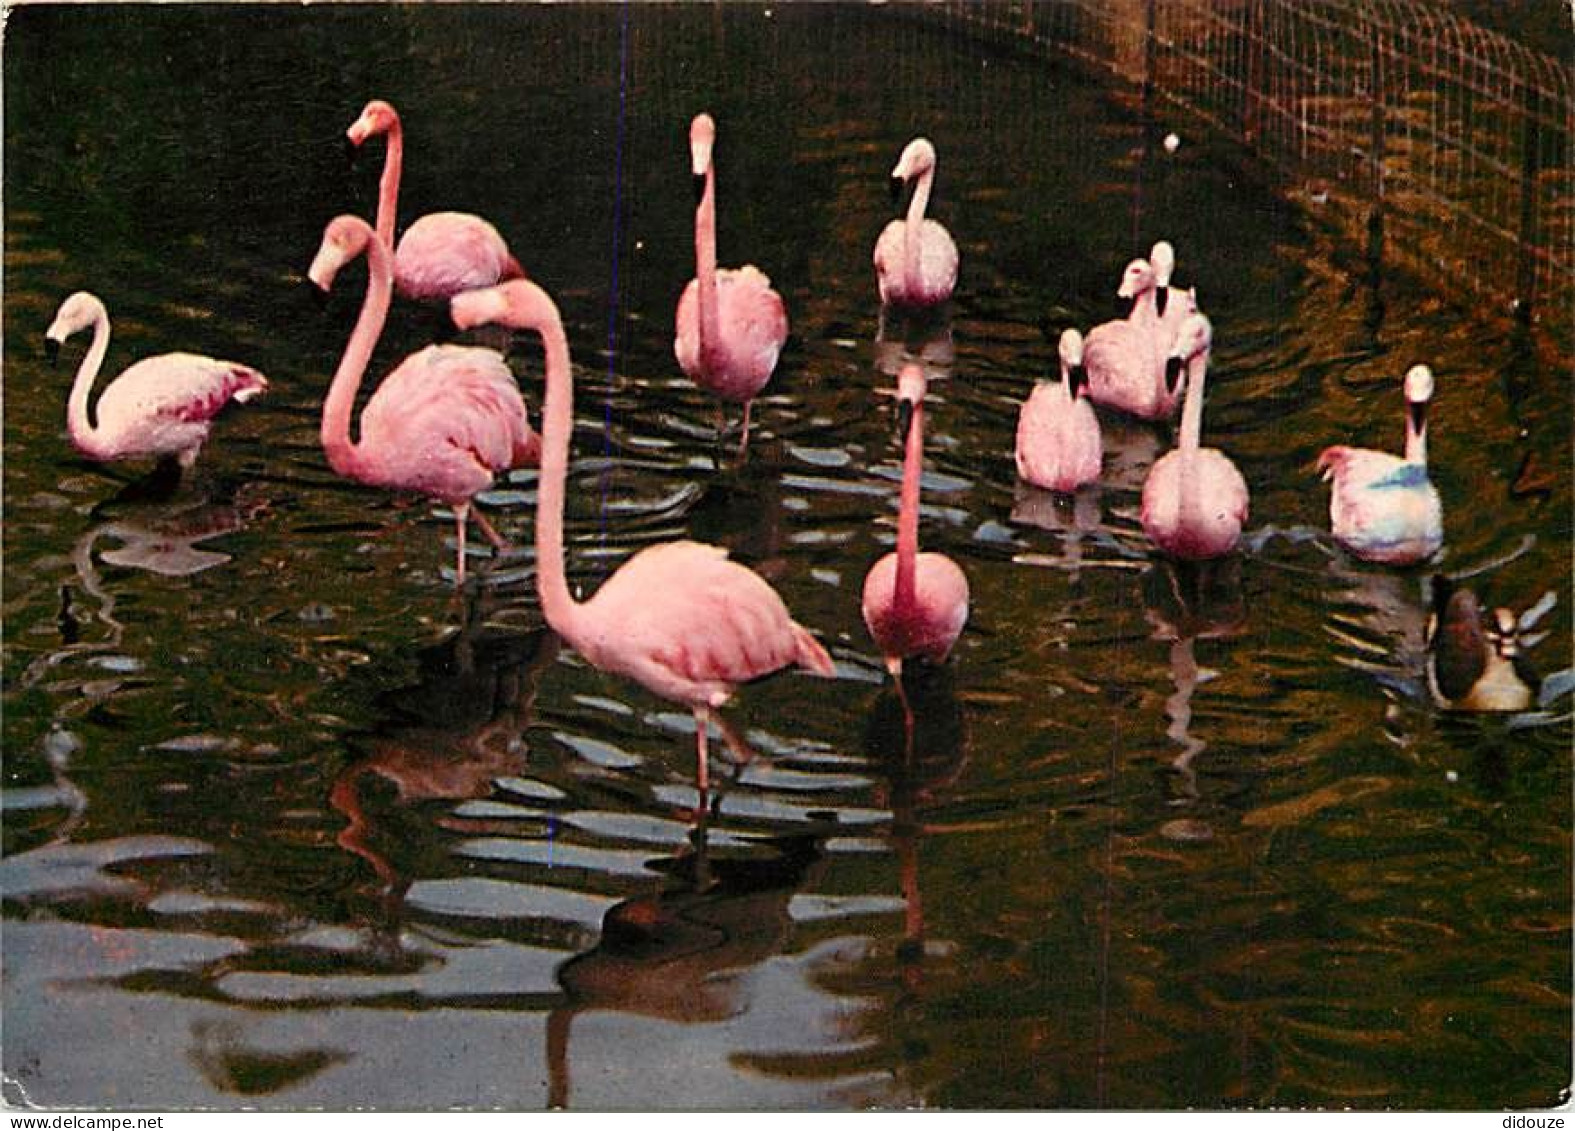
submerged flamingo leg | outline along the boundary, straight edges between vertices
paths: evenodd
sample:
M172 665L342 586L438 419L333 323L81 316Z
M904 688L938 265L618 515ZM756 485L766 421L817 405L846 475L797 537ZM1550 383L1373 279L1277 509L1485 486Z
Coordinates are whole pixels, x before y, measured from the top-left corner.
M742 430L742 435L738 451L738 457L741 462L747 457L747 453L750 430L752 401L745 401Z
M708 733L710 718L710 710L703 706L694 706L693 711L696 727L697 767L697 784L698 798L696 811L697 815L705 812L708 806L709 782L708 757Z
M457 537L456 568L456 587L463 587L466 577L466 549L467 535L466 526L468 514L470 510L470 504L466 502L455 505L454 509Z

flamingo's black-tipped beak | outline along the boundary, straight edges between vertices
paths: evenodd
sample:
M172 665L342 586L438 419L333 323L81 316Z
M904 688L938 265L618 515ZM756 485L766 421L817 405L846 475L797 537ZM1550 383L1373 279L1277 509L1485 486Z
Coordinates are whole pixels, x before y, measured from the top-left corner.
M1067 380L1069 392L1073 399L1079 398L1086 392L1088 385L1088 378L1085 364L1080 363L1069 368Z
M1117 295L1115 307L1116 317L1122 319L1129 319L1135 307L1136 301L1136 296L1121 296Z
M914 403L906 398L900 398L897 405L898 417L898 439L905 444L912 425L914 416Z
M1412 430L1419 433L1426 427L1427 401L1414 401L1407 404L1408 419Z
M304 289L309 292L314 305L320 310L326 310L329 303L329 294L328 290L320 286L313 280L307 278Z
M346 135L343 138L343 147L347 164L353 169L356 167L360 150L359 146L350 136Z
M1169 289L1168 285L1161 285L1156 288L1156 308L1158 316L1163 317L1168 303Z
M1184 366L1184 360L1177 355L1167 358L1165 370L1165 380L1167 393L1173 394L1179 385Z
M60 342L56 339L52 337L46 337L44 341L44 349L45 355L50 364L52 365L58 362L60 351Z
M692 176L692 188L694 201L697 207L704 197L706 186L706 176L703 174L696 174Z
M896 176L889 178L888 186L891 202L895 206L900 203L906 183L904 179Z

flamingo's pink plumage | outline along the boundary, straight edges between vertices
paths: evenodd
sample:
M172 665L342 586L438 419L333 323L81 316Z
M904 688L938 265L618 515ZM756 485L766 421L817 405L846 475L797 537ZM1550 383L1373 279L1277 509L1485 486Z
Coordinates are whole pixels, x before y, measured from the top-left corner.
M362 310L324 403L321 440L330 464L338 474L372 485L420 493L453 506L457 529L456 584L464 584L466 520L472 515L494 546L502 542L473 504L473 496L491 486L496 473L538 462L541 444L530 426L516 381L500 354L486 348L452 345L429 346L410 356L382 382L361 413L359 442L350 441L349 426L355 397L386 317L393 287L388 247L362 219L343 215L330 223L308 273L314 284L327 291L344 265L365 252L370 266L368 289Z
M829 655L808 631L794 621L776 591L755 572L728 560L722 548L686 541L649 546L629 559L583 604L573 599L566 578L563 541L563 511L572 422L573 382L567 340L557 308L547 293L530 281L520 280L454 297L451 304L453 320L462 330L490 322L539 333L545 349L547 390L543 416L542 462L536 519L537 587L544 615L553 629L597 668L632 678L660 697L688 705L697 720L697 784L703 801L708 792L707 731L712 712L727 702L736 686L794 664L826 677L836 673Z
M1379 451L1337 445L1323 450L1316 466L1332 484L1330 512L1334 538L1360 558L1390 564L1411 564L1431 558L1441 548L1443 537L1441 500L1428 475L1426 449L1426 410L1435 388L1431 368L1417 364L1406 375L1404 387L1407 404L1405 451L1403 457Z
M1182 323L1197 311L1195 291L1169 291L1164 314L1158 311L1157 297L1162 285L1168 289L1174 254L1163 240L1153 248L1154 260L1138 258L1127 264L1117 294L1134 303L1127 317L1102 323L1087 334L1084 355L1092 400L1148 420L1168 420L1180 402L1180 390L1171 390L1165 379L1166 360Z
M703 185L694 216L696 274L683 290L676 312L675 355L682 369L691 380L724 400L745 405L741 453L747 449L751 403L771 377L788 335L788 320L781 297L771 286L769 278L753 265L721 270L717 268L714 150L715 122L704 112L693 119L690 132L691 168L697 184Z
M889 221L878 238L872 255L882 304L900 307L925 308L941 305L951 297L957 278L959 257L955 242L944 226L925 215L932 188L937 155L932 143L923 137L914 139L905 148L891 174L895 181L916 181L905 218Z
M1249 509L1248 487L1233 462L1217 449L1199 447L1206 373L1212 338L1212 327L1202 314L1187 318L1171 351L1172 363L1186 367L1185 403L1177 447L1156 462L1145 481L1141 499L1141 522L1146 533L1162 551L1176 558L1195 560L1215 558L1230 553L1236 546Z
M241 364L188 353L171 353L143 359L124 370L101 394L96 405L97 425L88 420L89 396L108 349L111 327L104 303L90 292L75 292L62 303L45 336L52 351L77 331L92 326L93 340L80 365L67 404L67 426L73 445L84 455L103 461L144 456L174 456L182 468L190 468L210 433L214 417L232 400L241 404L266 391L268 383L259 371Z
M920 365L910 362L900 371L897 396L905 420L904 459L896 549L880 558L867 573L862 594L862 611L868 630L882 652L889 670L900 679L903 659L917 656L936 663L944 661L959 637L968 617L969 588L965 573L943 553L918 551L920 480L922 475L925 377Z
M397 204L402 170L403 136L401 120L392 106L384 100L371 100L347 131L348 140L357 147L376 134L387 134L387 151L381 180L376 225L377 234L389 247L394 248L394 282L399 295L417 301L443 301L461 291L494 285L500 281L523 276L523 272L496 228L483 218L467 213L448 211L426 214L412 223L396 244Z
M1019 476L1028 483L1053 491L1070 492L1099 478L1102 464L1102 436L1096 415L1084 392L1088 380L1083 365L1084 342L1079 331L1068 328L1062 335L1059 345L1061 381L1038 384L1020 409L1014 458Z

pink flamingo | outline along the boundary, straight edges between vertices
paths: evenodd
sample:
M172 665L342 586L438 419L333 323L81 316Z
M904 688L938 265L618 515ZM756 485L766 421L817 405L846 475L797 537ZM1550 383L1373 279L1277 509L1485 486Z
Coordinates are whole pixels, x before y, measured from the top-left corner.
M1405 376L1404 391L1407 404L1405 452L1403 457L1373 450L1334 445L1320 453L1316 468L1332 483L1330 514L1334 538L1360 558L1390 564L1411 564L1432 557L1442 546L1442 508L1438 493L1428 477L1426 449L1426 410L1434 390L1434 375L1426 365L1416 365Z
M1173 252L1163 240L1153 248L1159 263L1140 258L1131 261L1125 269L1117 294L1134 302L1128 317L1102 323L1087 334L1084 353L1091 399L1147 420L1169 420L1180 401L1179 390L1173 389L1164 378L1167 356L1181 324L1197 310L1194 292L1180 292L1181 302L1167 303L1163 316L1159 311L1157 298L1161 277L1168 282L1173 265Z
M584 604L574 601L565 578L563 514L573 408L573 380L567 341L558 310L547 293L527 279L460 294L451 301L452 320L462 330L490 322L537 332L542 339L546 357L546 392L536 525L537 591L547 623L596 668L631 678L662 698L689 706L696 723L697 785L703 810L709 789L707 739L712 714L727 702L737 685L796 664L824 677L836 675L828 653L804 627L794 621L776 591L757 573L728 560L724 548L681 540L647 547L628 560ZM748 756L747 748L718 715L723 735L741 758Z
M1249 510L1248 487L1231 460L1215 448L1200 448L1205 379L1212 339L1212 328L1206 316L1196 313L1183 324L1167 365L1167 376L1186 370L1186 390L1178 446L1155 463L1145 481L1141 498L1141 522L1146 533L1162 551L1180 559L1198 560L1220 557L1234 550Z
M1087 374L1083 364L1084 344L1081 334L1070 327L1063 332L1059 345L1061 381L1038 384L1020 409L1016 438L1015 461L1019 476L1031 484L1054 491L1070 493L1082 485L1097 480L1101 473L1102 445L1100 426L1092 406L1086 396Z
M922 137L914 139L905 147L892 173L894 188L901 182L917 181L904 220L890 220L877 239L873 258L881 301L884 305L921 308L937 306L948 301L953 291L958 273L958 250L949 232L939 222L925 217L936 165L936 152L931 142Z
M904 657L921 657L937 664L945 660L958 638L968 617L969 588L966 576L953 560L941 553L918 551L919 504L923 457L923 405L927 384L922 367L910 361L900 371L897 394L905 446L896 549L883 556L870 569L863 585L862 610L868 630L884 655L887 668L900 683Z
M688 378L727 401L744 403L743 434L739 450L741 458L747 449L752 402L771 377L788 334L788 322L782 299L771 287L769 278L754 265L717 270L715 176L713 157L716 124L708 113L695 116L689 129L692 171L699 194L695 216L696 275L683 290L676 312L675 356ZM718 431L722 426L722 411L719 407Z
M461 291L489 286L525 274L495 227L481 217L467 213L447 211L423 215L410 225L398 242L394 258L394 282L399 295L417 301L442 301ZM376 233L391 249L396 247L394 235L402 167L403 138L401 118L387 101L371 100L347 131L348 141L358 147L371 135L386 134L388 139L376 221Z
M84 455L101 462L143 456L174 457L182 470L191 468L211 430L213 418L231 401L243 403L266 391L269 385L261 373L243 364L187 353L168 353L140 360L122 372L102 393L96 405L97 426L89 421L88 400L108 349L111 324L104 303L90 292L74 292L62 303L46 333L46 348L53 358L66 338L91 325L93 340L79 367L67 403L67 427L73 445Z
M421 493L453 507L457 534L456 585L463 585L466 574L466 522L472 516L487 539L501 552L507 545L473 504L473 496L492 485L495 473L538 462L541 442L530 427L518 385L501 355L487 348L453 345L431 345L409 356L383 381L361 412L359 443L350 440L350 420L356 395L386 318L392 294L392 267L386 243L359 217L341 216L330 222L308 273L313 283L326 292L343 266L365 252L369 260L369 282L362 309L324 402L320 439L330 464L338 474L371 485Z

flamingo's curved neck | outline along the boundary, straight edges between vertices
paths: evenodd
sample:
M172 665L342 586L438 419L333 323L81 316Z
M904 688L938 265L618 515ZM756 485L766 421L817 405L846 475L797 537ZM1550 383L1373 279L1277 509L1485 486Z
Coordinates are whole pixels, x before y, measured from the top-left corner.
M713 355L720 341L720 327L717 279L715 179L714 165L707 161L703 192L695 212L695 250L700 354L702 365L708 369L713 367Z
M107 312L101 303L95 306L92 343L79 366L68 400L67 411L68 431L74 445L86 455L100 456L104 450L103 437L89 419L88 406L91 390L96 380L107 352L110 336L110 325Z
M579 649L582 607L573 599L567 583L564 556L564 508L570 444L573 427L573 379L566 336L560 318L543 319L537 326L545 351L546 390L543 410L542 441L536 518L537 592L545 619L557 634Z
M356 396L385 322L392 296L392 264L387 245L375 236L367 242L369 276L366 295L358 318L325 399L320 434L321 443L331 467L340 475L365 481L372 475L371 454L350 440L350 423Z
M1206 349L1186 361L1186 389L1177 448L1181 455L1180 494L1179 505L1183 524L1190 526L1201 517L1202 502L1194 470L1201 441L1201 432L1208 353Z
M1405 457L1406 462L1425 466L1427 462L1426 421L1427 402L1407 402Z
M934 173L932 167L919 174L907 211L904 229L904 275L906 287L910 296L918 291L921 281L923 223L925 218Z
M395 233L397 217L397 204L402 172L402 124L396 116L386 134L387 139L385 162L379 185L379 201L376 219L376 231L379 238L391 249L395 246Z
M893 593L894 607L900 610L912 608L915 601L916 562L918 554L919 507L923 459L924 408L922 400L913 404L912 416L906 439L897 533L897 562Z
M1147 330L1159 324L1160 318L1157 307L1156 286L1148 285L1135 296L1133 306L1128 316L1129 323Z

